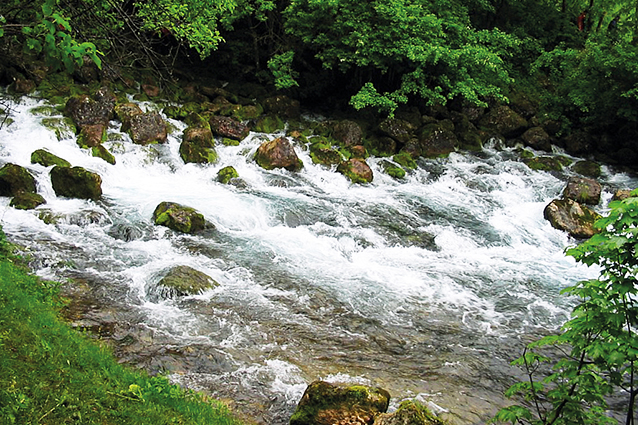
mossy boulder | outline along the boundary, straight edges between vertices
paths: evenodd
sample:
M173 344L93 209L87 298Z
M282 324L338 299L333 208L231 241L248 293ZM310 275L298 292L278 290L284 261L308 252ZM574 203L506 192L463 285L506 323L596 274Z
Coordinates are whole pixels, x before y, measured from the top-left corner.
M48 129L54 132L58 140L62 140L67 139L73 137L77 133L77 129L71 118L67 117L46 117L41 120L42 125Z
M108 88L100 88L92 98L87 95L76 95L69 98L65 106L65 114L71 118L77 127L82 127L86 125L99 124L107 126L110 119L112 118L116 100L115 97Z
M413 170L417 168L417 162L413 159L412 155L406 152L401 152L393 156L393 160L400 165L405 169Z
M99 146L107 139L106 126L103 124L89 124L82 127L79 134L77 138L77 144L82 148L90 148Z
M523 162L531 169L537 171L561 171L563 168L563 163L559 158L550 156L541 156L537 157L536 156L529 158L523 158Z
M276 115L269 114L262 117L258 119L254 127L254 131L258 132L269 133L274 133L281 130L285 129L285 124L283 120Z
M212 116L209 121L210 127L214 135L241 141L249 135L250 130L248 126L230 117L218 116Z
M235 168L231 166L227 166L219 170L217 176L217 181L224 184L228 184L231 180L239 177L238 173Z
M100 198L102 194L101 184L102 180L100 176L81 167L72 167L54 166L50 173L51 180L53 188L57 196L61 196L70 198L89 199L96 200Z
M371 154L375 156L382 157L386 157L391 156L397 152L399 148L398 142L392 138L387 136L374 136L364 140L364 145ZM408 144L410 143L408 140Z
M159 113L154 111L152 111L130 117L130 127L128 132L133 142L137 144L144 145L155 143L165 143L167 139L167 127L166 123Z
M35 164L39 164L46 167L57 165L65 167L70 167L71 165L69 162L43 149L38 149L31 154L31 163Z
M502 105L493 108L479 120L479 126L486 131L492 134L500 135L506 138L513 138L522 135L528 127L527 120L507 106Z
M280 137L273 140L262 143L255 154L255 161L263 168L269 170L277 168L283 168L289 171L298 171L303 168L303 164L296 154L292 145L286 137Z
M418 141L421 155L428 158L446 157L452 152L454 152L458 143L457 138L453 131L454 127L453 123L447 119L439 122L427 125L419 130Z
M135 116L143 114L142 110L137 103L128 102L121 104L117 104L114 109L115 114L118 120L122 123L121 127L121 131L125 132L129 130L131 125L131 119Z
M554 200L544 208L544 218L548 220L554 228L565 231L575 238L582 239L587 239L600 231L594 227L595 221L599 219L601 215L571 199Z
M35 193L36 187L35 179L24 167L11 163L7 163L0 170L0 196L16 196L18 193L23 192Z
M400 166L392 162L386 160L382 160L380 164L385 173L395 178L400 179L404 178L407 172Z
M342 156L340 152L332 148L331 144L325 139L321 138L321 140L310 145L310 154L312 161L316 164L320 164L328 166L336 165L340 164L343 160Z
M344 162L343 162L337 167L337 171L345 176L354 183L370 183L373 179L373 175L372 171L368 165L363 159L353 158L349 160Z
M91 150L92 156L100 158L112 165L116 165L116 160L113 154L106 148L102 145L98 145L91 148Z
M20 192L14 196L10 202L10 206L19 209L28 210L36 208L38 206L46 203L46 200L40 195L36 193Z
M363 133L360 126L356 122L348 120L343 120L334 124L332 136L339 144L346 147L360 145L362 142Z
M382 413L386 412L389 404L390 394L386 391L380 388L371 387L360 385L334 384L322 381L315 381L308 386L299 402L297 407L290 419L290 425L323 425L346 424L372 424L375 417Z
M563 198L571 199L582 204L597 205L600 201L602 189L600 183L593 179L582 177L573 176L569 178L566 188L563 193Z
M399 143L404 144L414 137L413 133L415 129L413 125L408 121L395 118L387 118L380 123L377 130L383 135L391 138Z
M190 207L171 202L161 202L156 208L153 213L153 220L155 224L165 226L173 230L184 233L195 233L210 227L201 213Z
M216 281L206 274L191 267L182 265L171 268L165 276L158 282L157 287L158 295L162 298L172 298L200 294L206 290L219 286Z
M392 413L383 413L376 417L373 425L446 425L446 422L435 416L429 409L418 402L413 400L407 400L402 402L397 410Z
M258 104L254 105L240 105L238 109L235 110L232 114L233 117L241 121L256 119L263 114L263 107Z
M206 127L189 127L184 130L182 137L183 142L194 144L204 147L213 147L214 145L213 135L211 129Z
M602 175L601 165L593 161L583 160L575 163L572 168L573 171L586 177L594 178L598 178Z
M218 160L218 155L216 151L213 147L207 147L191 142L183 141L180 145L179 152L180 156L185 163L189 163L204 164L208 163L215 164Z

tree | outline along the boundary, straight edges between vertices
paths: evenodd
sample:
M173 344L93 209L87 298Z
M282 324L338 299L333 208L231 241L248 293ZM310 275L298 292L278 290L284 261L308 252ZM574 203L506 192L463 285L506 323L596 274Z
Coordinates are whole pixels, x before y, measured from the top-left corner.
M626 425L635 424L635 400L638 393L637 373L638 369L638 245L638 191L634 191L627 200L610 202L610 213L595 224L602 231L582 244L567 250L567 254L587 266L598 265L601 269L599 278L580 282L563 290L564 294L577 297L579 302L573 310L571 319L563 326L562 333L546 337L529 345L522 356L513 363L524 367L530 380L513 385L507 392L508 396L521 395L532 404L532 408L516 405L500 410L494 421L537 425L562 424L600 424L617 422L605 414L607 407L606 397L614 393L625 397L626 414L624 421ZM537 380L541 365L552 362L553 366L547 377ZM555 358L541 352L549 347L558 348L564 355Z

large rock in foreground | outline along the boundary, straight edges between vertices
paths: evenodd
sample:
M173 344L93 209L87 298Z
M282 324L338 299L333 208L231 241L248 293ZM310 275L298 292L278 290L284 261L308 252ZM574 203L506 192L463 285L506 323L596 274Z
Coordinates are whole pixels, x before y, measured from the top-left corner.
M594 226L595 221L601 217L597 213L571 199L553 200L544 210L544 216L551 224L554 228L568 232L573 237L581 239L585 239L590 237L599 232Z
M357 385L333 384L322 381L315 381L308 386L290 420L290 425L322 425L345 424L372 424L376 416L386 411L389 404L390 394L383 389Z
M102 180L100 176L81 167L71 167L55 166L50 173L52 185L56 195L70 198L89 199L96 200L100 198L102 194L101 184Z
M206 290L219 286L216 281L206 274L191 267L182 265L173 268L159 281L157 290L162 298L172 298L176 297L200 294Z
M0 168L0 196L14 196L21 192L30 192L32 193L36 191L35 179L25 168L15 164L9 163Z
M185 233L195 233L205 229L209 226L201 213L190 207L171 202L161 202L156 208L153 214L153 219L155 224L166 226L173 230Z
M280 137L273 140L265 142L258 148L255 157L255 161L263 168L269 170L277 168L283 168L292 171L300 171L303 167L303 163L297 156L292 146L286 137Z

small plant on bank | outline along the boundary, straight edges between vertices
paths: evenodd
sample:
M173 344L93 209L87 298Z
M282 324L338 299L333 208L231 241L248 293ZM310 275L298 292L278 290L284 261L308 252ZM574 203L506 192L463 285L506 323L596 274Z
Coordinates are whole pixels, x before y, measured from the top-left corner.
M595 226L602 231L582 244L567 250L567 255L588 266L597 265L602 269L598 279L585 280L565 289L561 293L579 298L579 302L572 312L572 317L563 327L562 334L548 336L527 346L522 356L512 363L525 369L529 379L514 385L506 392L507 396L520 395L528 402L528 406L516 405L500 410L493 421L539 425L562 424L604 424L618 422L606 415L608 406L606 397L619 393L625 400L625 424L634 424L635 400L638 393L637 373L638 369L638 288L637 276L638 270L638 191L633 191L630 198L608 204L611 210L608 216L598 220ZM558 349L563 354L557 358L546 354L548 348ZM541 371L551 364L551 370L545 375Z

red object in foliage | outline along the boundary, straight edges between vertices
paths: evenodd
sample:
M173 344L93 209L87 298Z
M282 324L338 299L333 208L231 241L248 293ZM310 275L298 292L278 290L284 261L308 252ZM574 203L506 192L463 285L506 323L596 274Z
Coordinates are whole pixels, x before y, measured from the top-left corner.
M579 31L583 31L585 27L585 24L586 12L583 11L578 17L577 20L577 26Z

